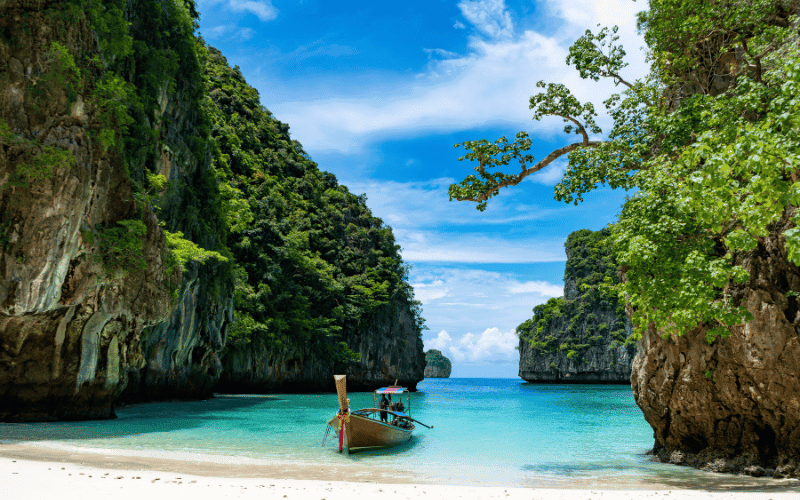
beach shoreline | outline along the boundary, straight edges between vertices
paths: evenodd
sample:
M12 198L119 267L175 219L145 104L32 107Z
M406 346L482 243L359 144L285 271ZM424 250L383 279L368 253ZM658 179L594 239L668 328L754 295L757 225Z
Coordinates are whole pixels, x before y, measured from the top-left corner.
M85 450L77 451L6 441L0 443L0 482L3 486L3 499L40 499L44 495L57 495L58 500L113 497L119 500L137 499L157 500L189 495L194 499L215 498L280 498L304 500L334 500L366 496L379 500L390 499L425 500L443 498L504 499L617 499L652 498L725 500L730 499L795 500L800 492L795 481L775 482L759 491L711 491L707 489L668 489L659 483L609 484L578 488L479 486L436 484L415 481L415 477L404 471L392 471L354 464L340 465L303 464L283 462L265 464L195 461L137 456Z

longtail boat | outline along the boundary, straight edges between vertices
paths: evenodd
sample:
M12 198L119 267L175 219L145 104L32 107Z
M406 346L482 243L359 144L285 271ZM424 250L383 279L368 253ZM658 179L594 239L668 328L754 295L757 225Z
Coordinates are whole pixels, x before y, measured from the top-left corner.
M346 390L346 375L334 375L340 409L335 417L328 421L328 434L332 428L338 434L339 453L346 447L348 453L365 449L391 447L409 441L415 428L414 422L429 428L433 428L413 419L410 414L411 400L407 389L396 385L377 389L374 393L373 407L350 411L349 402ZM388 409L378 408L378 395L397 395L400 405L394 404ZM402 395L406 396L407 406L403 409L402 402ZM385 419L381 419L381 414L385 414Z

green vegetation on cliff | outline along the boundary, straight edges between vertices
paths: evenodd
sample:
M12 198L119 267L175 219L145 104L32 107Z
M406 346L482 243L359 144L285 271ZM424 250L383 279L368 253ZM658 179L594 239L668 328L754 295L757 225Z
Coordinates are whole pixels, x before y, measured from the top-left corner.
M50 96L68 108L82 95L85 100L90 132L101 152L111 156L132 182L134 210L83 232L106 271L134 272L144 268L140 248L147 229L141 221L152 211L159 217L170 254L164 259L169 267L186 270L190 262L215 266L215 288L232 282L237 322L228 330L232 346L258 341L283 354L312 350L320 359L352 360L357 357L342 340L344 333L357 333L359 326L391 301L399 301L413 313L418 334L425 326L391 229L370 213L364 196L353 195L330 174L319 170L299 143L290 138L288 128L260 104L257 91L248 85L238 68L230 68L218 50L206 46L196 35L197 14L193 0L71 0L47 11L47 15L68 23L88 22L98 39L99 53L82 52L54 42L49 73L31 91ZM31 166L46 160L48 164L31 174L21 166L16 169L22 180L47 174L48 165L69 161L53 157L53 148L40 151ZM1 121L0 142L18 139Z
M442 354L442 352L436 349L431 349L425 352L425 360L426 362L425 377L449 377L452 370L452 365L450 360Z
M575 358L579 360L583 351L595 344L608 344L609 350L631 342L625 329L626 318L624 308L609 285L618 284L617 266L611 250L610 231L606 229L594 232L585 229L571 233L564 246L568 257L565 269L565 297L551 298L545 303L533 307L534 316L517 327L517 335L529 344L534 351L551 354L562 352L570 359ZM602 319L609 311L617 319L610 323ZM565 326L565 331L560 331L556 324Z
M298 143L290 138L287 125L278 121L260 103L257 91L247 84L238 68L230 68L217 49L209 48L205 59L210 94L203 104L212 120L213 157L230 231L229 244L235 258L235 302L237 321L230 334L233 345L255 341L267 343L280 353L300 352L310 347L323 358L352 359L354 355L343 342L337 340L345 330L357 332L359 324L391 300L399 300L414 308L419 333L423 326L411 286L406 282L408 269L402 261L391 230L367 208L365 198L351 193L331 174L320 171Z
M615 256L627 279L615 285L619 296L631 304L637 335L650 326L668 336L702 326L708 342L730 335L730 327L753 318L737 292L752 278L743 266L752 252L761 250L770 231L781 232L789 261L800 265L800 231L798 224L800 149L800 48L798 30L800 3L795 0L692 2L673 0L650 0L649 10L639 14L639 27L648 45L651 71L647 78L630 82L623 78L625 52L617 43L616 28L587 33L572 46L567 61L586 79L609 78L625 89L604 101L614 126L601 142L589 138L600 133L592 103L580 103L563 84L537 84L543 91L529 99L534 119L557 115L566 122L565 133L578 135L580 140L557 149L536 164L528 153L531 143L524 131L510 144L504 137L492 144L485 140L464 142L465 158L477 162L475 174L450 187L450 198L477 202L479 210L504 187L516 185L560 156L568 154L569 166L555 190L556 199L578 203L584 194L601 184L636 190L622 208L619 221L610 228ZM787 283L774 284L783 295L792 291ZM516 173L506 174L492 169L511 165Z

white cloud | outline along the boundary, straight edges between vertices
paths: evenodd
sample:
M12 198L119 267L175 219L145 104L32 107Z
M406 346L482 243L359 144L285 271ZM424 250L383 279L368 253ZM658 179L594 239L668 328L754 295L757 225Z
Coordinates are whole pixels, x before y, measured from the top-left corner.
M199 3L204 9L210 6L219 5L235 13L243 13L252 14L259 18L262 22L270 21L276 18L278 14L278 10L273 6L271 0L201 0Z
M438 280L430 284L420 283L413 284L415 298L425 304L437 299L442 298L447 296L450 289L444 286L442 280Z
M436 338L427 342L427 349L436 349L441 351L449 347L452 340L450 336L447 331L443 330L439 332Z
M425 349L435 348L440 350L456 364L497 364L505 366L504 374L509 375L516 372L514 365L518 360L518 354L514 347L518 342L514 332L518 325L532 316L532 307L547 301L550 297L561 295L561 284L529 279L529 274L536 266L517 264L509 271L491 271L420 263L411 268L411 278L416 296L426 295L422 314L431 332L423 337ZM430 298L433 292L445 293L442 297Z
M454 28L459 29L465 29L466 27L464 24L459 21L456 21L453 26Z
M213 40L238 38L243 41L250 40L255 34L255 30L246 27L244 28L240 28L234 24L224 24L208 29L203 33L208 39Z
M326 45L321 39L314 42L299 47L287 55L286 57L292 60L296 61L318 56L333 57L349 56L355 54L356 50L349 46L337 44L332 44Z
M451 58L458 57L458 54L454 52L436 48L437 49L430 49L426 48L422 50L429 55L429 58L432 58L433 54L443 58Z
M566 257L563 248L566 235L543 236L536 232L533 223L565 219L577 209L568 205L546 208L533 204L523 204L518 201L527 194L513 191L494 199L484 212L479 212L470 205L448 201L447 187L454 181L448 177L421 182L369 181L347 181L352 193L365 193L372 213L391 225L404 259L413 262L514 263L549 262L565 261ZM588 201L580 210L593 210L597 208ZM441 230L446 226L450 231Z
M443 329L449 332L462 332L496 326L502 329L511 330L531 316L533 306L546 302L550 297L562 295L560 283L537 281L535 286L527 284L533 280L525 280L526 264L515 265L515 271L489 271L480 269L453 267L449 265L420 263L411 270L412 277L411 281L416 297L426 296L423 316L427 319L429 328L436 330Z
M376 216L384 218L396 229L416 229L444 225L470 226L477 224L504 226L521 222L556 218L574 209L566 205L555 209L542 207L535 205L525 205L521 211L520 206L514 202L516 193L509 192L508 196L495 198L484 212L477 211L472 204L450 201L447 192L449 185L456 181L451 178L439 178L421 182L372 181L346 181L350 191L354 193L366 193L369 206Z
M275 19L278 14L278 10L272 5L270 0L262 0L258 1L254 0L227 0L228 7L235 12L247 12L255 15L263 22L269 21Z
M560 182L567 167L567 159L563 157L548 165L543 169L527 178L526 180L545 185L552 186Z
M465 0L457 4L463 16L481 32L486 35L492 38L510 38L513 34L513 24L510 15L505 9L505 5L504 0Z
M560 136L560 119L548 119L541 122L532 122L527 99L537 90L534 85L539 79L567 84L579 99L593 101L597 109L603 110L602 101L611 93L621 91L609 81L596 82L581 80L574 68L564 65L569 45L588 28L594 29L597 23L620 25L620 36L633 64L622 73L631 80L645 75L647 69L642 51L637 50L644 42L635 32L635 11L638 5L627 0L579 0L574 3L563 0L551 0L544 6L563 22L556 35L546 36L531 30L515 32L511 17L500 0L464 1L459 4L466 20L474 26L478 34L469 36L465 53L457 55L436 49L423 49L443 59L432 58L426 70L411 79L404 74L386 73L375 78L382 85L391 85L391 98L387 99L387 92L374 92L357 82L342 82L335 93L318 90L331 88L324 82L305 82L306 97L294 93L266 103L281 120L292 124L293 135L312 153L322 151L359 152L365 144L385 136L412 131L452 131L481 127L489 123L506 124L513 133L522 128L539 137ZM274 90L264 88L261 95L274 94ZM611 121L601 116L600 124L607 126ZM546 184L553 181L543 175L540 179Z
M396 237L402 248L401 252L404 260L414 262L449 262L472 263L518 263L557 262L566 260L561 239L547 239L534 237L513 239L501 236L488 236L481 233L455 234L429 230L411 233L395 230Z
M518 360L518 353L515 348L520 343L514 331L502 331L496 327L485 328L481 334L467 333L459 339L454 339L444 330L440 331L436 338L426 342L426 348L434 348L442 351L445 356L451 358L454 363L464 364L485 363L506 363Z
M378 136L419 130L444 131L465 129L493 122L514 123L514 128L526 128L553 135L552 124L531 121L527 103L536 80L566 74L564 63L567 51L553 41L532 32L527 32L517 41L488 42L477 38L470 39L470 53L464 56L431 61L427 72L408 82L399 82L393 90L393 99L387 99L385 94L378 96L336 96L318 100L314 98L304 102L286 100L269 106L281 120L292 124L293 134L310 151L328 150L352 153L360 151L364 143Z
M563 295L563 287L542 281L529 281L516 283L508 285L508 291L513 294L524 293L536 293L553 297L557 297Z

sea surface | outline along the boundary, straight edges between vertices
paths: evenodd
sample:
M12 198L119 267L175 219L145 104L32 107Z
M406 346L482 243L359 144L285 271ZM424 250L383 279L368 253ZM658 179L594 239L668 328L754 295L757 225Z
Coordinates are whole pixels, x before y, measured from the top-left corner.
M425 379L411 395L411 416L433 428L418 426L408 444L386 450L339 454L333 434L322 447L328 421L335 413L338 404L336 394L222 395L209 401L153 403L126 406L117 410L118 419L101 421L22 424L0 424L0 442L24 442L70 450L109 451L127 455L244 463L354 464L406 472L416 481L427 483L523 487L637 488L768 489L787 486L787 482L708 473L688 468L654 463L646 453L653 446L653 433L634 401L630 387L613 385L547 385L526 383L518 379ZM349 393L352 408L373 407L373 393Z

